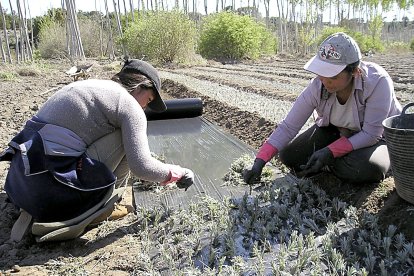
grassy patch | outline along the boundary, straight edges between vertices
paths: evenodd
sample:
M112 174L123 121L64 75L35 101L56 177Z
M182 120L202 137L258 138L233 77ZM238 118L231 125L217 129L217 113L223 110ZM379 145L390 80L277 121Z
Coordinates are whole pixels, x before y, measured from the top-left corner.
M5 81L12 81L16 80L17 74L14 72L0 72L0 80Z

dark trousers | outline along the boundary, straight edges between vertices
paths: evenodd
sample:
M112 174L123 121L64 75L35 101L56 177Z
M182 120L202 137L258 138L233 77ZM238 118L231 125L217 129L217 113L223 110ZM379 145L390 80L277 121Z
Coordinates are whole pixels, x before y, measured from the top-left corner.
M329 167L333 174L343 181L351 183L376 183L383 180L391 167L387 146L385 141L380 141L372 146L355 150L344 156L335 159L334 164ZM295 172L300 172L300 165L306 164L312 154L316 151L329 145L340 137L340 133L336 127L332 125L325 127L320 127L314 125L291 141L279 154L280 161Z

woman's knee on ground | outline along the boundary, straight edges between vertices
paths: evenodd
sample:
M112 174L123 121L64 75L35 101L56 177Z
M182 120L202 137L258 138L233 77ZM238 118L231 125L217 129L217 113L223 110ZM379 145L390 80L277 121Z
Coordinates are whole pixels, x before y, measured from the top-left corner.
M307 160L306 155L303 159L304 154L300 154L300 151L293 148L289 148L284 150L279 153L279 159L282 163L283 164L294 171L300 171L300 165L302 165L306 164Z
M364 164L356 163L351 165L342 158L336 161L332 168L333 174L344 182L359 184L358 183L362 184L366 183L378 183L384 180L385 176L388 172L388 168L385 168L379 164L368 162Z

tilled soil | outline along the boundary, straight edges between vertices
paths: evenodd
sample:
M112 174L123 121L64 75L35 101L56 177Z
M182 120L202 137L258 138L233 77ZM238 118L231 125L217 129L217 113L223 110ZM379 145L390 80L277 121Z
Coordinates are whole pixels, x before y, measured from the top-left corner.
M140 245L129 240L127 233L132 233L139 229L133 213L116 222L105 239L92 239L103 230L93 229L77 240L59 243L37 244L29 234L22 242L16 244L9 241L9 235L12 225L18 214L11 204L7 202L5 193L2 189L8 165L2 161L0 165L1 176L0 189L0 273L8 271L23 274L46 275L52 271L56 274L56 269L65 257L74 256L81 260L79 265L84 267L92 274L127 275L135 263L128 262L128 255L139 250ZM242 93L253 93L269 97L269 102L275 99L292 102L313 76L301 69L306 60L275 58L256 63L226 64L210 62L205 66L181 68L160 68L162 72L178 74L186 77L188 82L193 78L204 81L207 86L211 83L219 84L224 88L236 88ZM0 73L7 73L7 80L1 79L0 97L1 101L0 112L1 119L0 148L4 149L8 142L21 128L26 120L31 117L46 100L59 88L73 80L64 73L71 67L67 62L56 61L34 66L6 66L0 69ZM340 198L355 206L361 213L365 211L378 214L381 225L385 227L392 223L410 239L414 238L414 222L412 218L413 205L401 199L396 192L392 176L379 184L353 185L342 183L332 175L324 174L314 179L330 196ZM257 149L274 129L277 123L253 110L241 109L201 92L205 87L190 88L181 80L163 78L164 98L200 97L203 101L204 111L202 115L245 143ZM413 68L414 58L412 54L399 55L383 55L364 57L382 65L387 69L395 82L396 93L402 105L413 102L414 82ZM120 69L119 62L85 61L94 64L91 74L92 78L109 78Z

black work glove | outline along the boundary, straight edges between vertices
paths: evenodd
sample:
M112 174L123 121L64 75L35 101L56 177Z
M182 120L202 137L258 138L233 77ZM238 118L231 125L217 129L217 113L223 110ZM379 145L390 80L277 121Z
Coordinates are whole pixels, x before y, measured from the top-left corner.
M248 167L243 170L243 175L244 181L248 184L252 184L256 181L260 180L260 178L264 165L265 167L266 162L263 160L259 158L256 158L253 165Z
M306 176L310 174L319 172L324 166L333 164L334 160L334 157L332 152L331 151L328 147L325 147L313 153L310 158L306 165L302 165L299 167L303 170L297 173L297 177L302 177Z
M183 189L187 190L190 186L194 184L194 173L189 169L183 168L184 172L181 178L177 181L176 182L177 187Z

